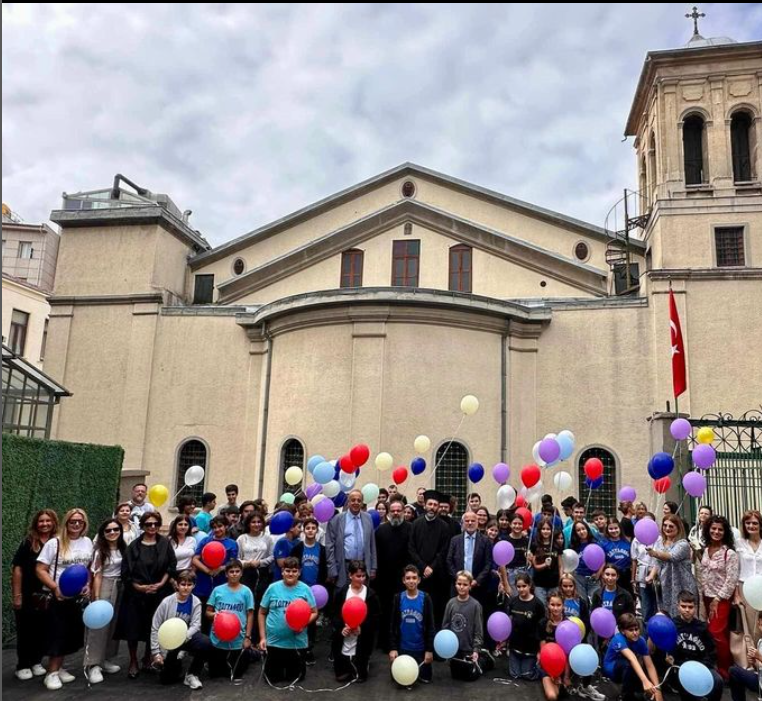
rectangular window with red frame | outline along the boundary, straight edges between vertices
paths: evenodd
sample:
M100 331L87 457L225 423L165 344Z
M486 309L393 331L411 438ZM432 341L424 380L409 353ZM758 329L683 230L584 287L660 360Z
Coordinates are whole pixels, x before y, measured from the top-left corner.
M419 272L420 240L393 241L393 251L392 286L417 287L419 282Z
M354 249L342 252L341 277L340 284L341 288L354 288L362 286L362 280L364 253L362 250Z
M464 245L457 245L450 248L449 257L449 290L470 293L472 292L472 247Z

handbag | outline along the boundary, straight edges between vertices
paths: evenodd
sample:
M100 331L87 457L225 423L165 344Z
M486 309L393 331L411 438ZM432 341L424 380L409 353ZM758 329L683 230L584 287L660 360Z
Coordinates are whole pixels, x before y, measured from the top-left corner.
M48 611L53 601L54 596L52 591L48 590L38 592L34 592L31 597L32 605L35 611L44 612ZM57 574L58 563L59 559L60 543L56 537L57 548L56 546L56 554L54 566L53 579L55 581Z
M753 669L747 655L748 648L754 647L754 643L748 629L748 622L746 616L746 604L742 602L735 607L734 611L736 619L735 624L729 634L730 640L730 651L736 665L745 670ZM738 631L738 620L740 617L742 630Z

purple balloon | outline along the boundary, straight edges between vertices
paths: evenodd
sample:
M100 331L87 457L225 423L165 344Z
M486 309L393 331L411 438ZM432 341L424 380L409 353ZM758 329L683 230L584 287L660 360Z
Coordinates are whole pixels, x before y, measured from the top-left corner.
M659 537L659 528L655 521L647 517L639 520L634 527L634 532L635 536L640 543L647 546L653 545Z
M688 420L682 418L678 418L673 421L670 426L670 432L673 438L678 441L687 439L691 432L691 426Z
M572 621L568 620L564 620L556 627L555 636L556 641L561 647L567 655L575 645L581 643L582 637L582 633L578 625Z
M707 469L715 463L716 459L716 453L714 448L708 444L699 444L692 450L692 458L695 466L701 469Z
M513 560L515 553L514 545L507 541L500 541L493 547L493 561L499 566L508 565Z
M591 626L597 635L602 638L607 639L613 637L616 630L616 620L612 611L599 607L594 609L590 617Z
M324 486L318 483L314 483L309 485L306 489L305 493L308 499L310 500L322 492L323 487Z
M546 463L553 463L560 457L561 448L557 441L553 438L546 438L541 441L538 449L538 453L541 459Z
M487 624L487 630L491 638L497 642L501 642L507 640L510 636L512 629L512 625L511 620L507 614L498 611L492 614L489 618Z
M508 465L504 463L497 463L493 468L492 473L494 478L497 483L501 485L505 483L509 478L510 474L510 470Z
M582 559L589 569L595 572L605 563L605 552L602 547L592 542L591 544L587 545L582 552Z
M333 517L335 509L334 505L331 499L326 498L319 501L314 507L314 517L321 523L326 523Z
M315 599L316 603L316 607L319 609L323 608L328 602L329 596L327 591L325 587L319 584L311 585L311 590Z
M693 497L701 497L707 489L707 480L702 473L695 471L685 474L682 481L685 489L688 494Z
M626 486L621 488L618 495L620 501L635 501L637 496L636 491L632 486Z

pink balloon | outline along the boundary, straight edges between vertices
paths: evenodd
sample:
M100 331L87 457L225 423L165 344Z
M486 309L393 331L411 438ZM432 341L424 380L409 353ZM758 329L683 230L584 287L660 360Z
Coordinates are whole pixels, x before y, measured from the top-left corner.
M683 486L688 494L693 497L699 497L703 495L707 487L707 480L702 473L694 471L685 474L683 478Z
M515 553L514 545L507 541L500 541L493 547L493 561L499 566L508 565L513 560Z
M653 545L659 537L659 528L655 521L647 517L639 520L634 527L634 532L635 536L640 543L647 546Z
M635 501L637 497L636 490L630 486L626 486L621 488L618 496L620 501Z
M321 523L327 523L333 516L335 511L335 507L331 499L325 498L318 502L314 507L314 517Z
M497 483L502 485L509 479L510 473L509 466L504 463L499 463L494 466L492 471L493 477Z

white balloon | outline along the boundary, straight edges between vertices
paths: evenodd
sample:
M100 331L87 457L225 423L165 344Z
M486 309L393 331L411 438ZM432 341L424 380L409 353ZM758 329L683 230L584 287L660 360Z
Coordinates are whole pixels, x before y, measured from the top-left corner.
M580 558L578 553L571 549L565 549L562 554L562 564L564 572L574 572L578 567Z
M339 475L339 481L342 487L352 487L356 481L356 477L354 473L348 473L341 471Z
M312 505L314 506L321 501L326 498L327 498L323 493L319 493L314 496L311 500Z
M431 447L431 441L429 437L425 435L419 435L414 442L414 447L417 453L423 454L429 451Z
M562 471L555 474L553 478L554 484L557 490L562 492L566 492L572 487L573 481L572 476L568 472Z
M392 455L386 452L382 452L377 455L375 459L375 464L378 470L383 471L390 469L393 465L393 459Z
M294 486L301 483L303 478L303 470L298 466L291 466L285 471L284 478L287 484L291 486Z
M542 441L537 441L534 445L532 451L532 455L535 462L539 467L545 467L546 463L542 460L539 454L539 447Z
M758 611L762 611L762 575L754 575L746 579L743 585L743 594L749 604L754 609Z
M564 430L560 432L559 431L558 437L562 437L561 436L565 437L569 439L574 443L576 439L572 431L568 430Z
M499 509L508 509L514 504L516 497L516 490L510 485L502 485L497 492L497 505Z
M548 439L556 439L557 435L558 434L553 433L549 433L544 436L543 440Z
M479 400L473 395L467 395L462 398L460 406L462 413L468 416L474 415L478 411L479 407Z
M323 486L323 495L329 498L332 498L338 495L341 491L341 484L336 480L332 480Z
M541 481L528 490L526 497L530 502L536 502L541 498L544 488L542 481Z
M193 486L199 484L203 481L205 472L203 467L199 465L193 465L186 470L184 477L185 486Z

